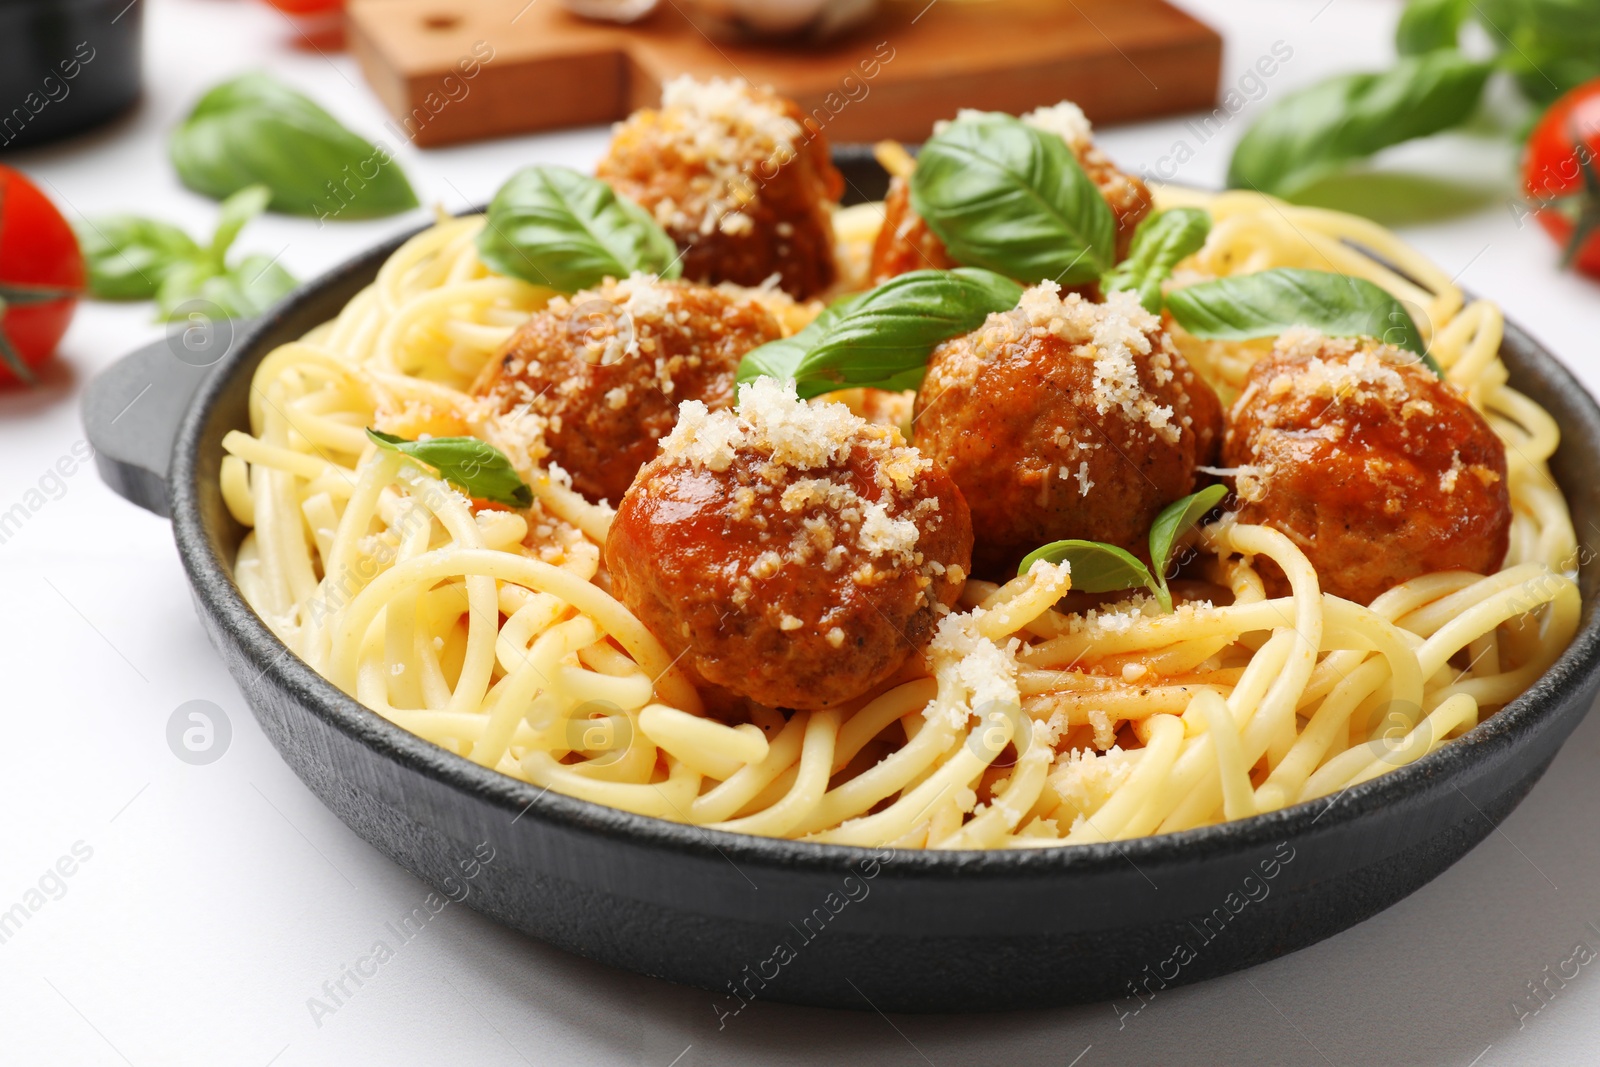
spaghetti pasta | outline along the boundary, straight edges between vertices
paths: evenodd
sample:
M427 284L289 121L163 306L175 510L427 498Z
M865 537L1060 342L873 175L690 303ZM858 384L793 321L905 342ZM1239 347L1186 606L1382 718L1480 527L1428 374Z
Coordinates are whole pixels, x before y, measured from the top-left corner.
M1176 282L1296 265L1368 278L1409 305L1434 357L1506 445L1513 520L1509 554L1498 574L1432 573L1391 588L1365 607L1324 593L1317 572L1289 536L1223 517L1196 538L1214 603L1195 592L1166 614L1142 594L1109 604L1071 592L1068 569L1044 564L1002 586L971 579L925 653L869 694L834 710L791 713L752 705L742 725L709 716L694 681L648 629L610 593L601 554L612 511L575 493L559 468L530 466L514 425L467 392L481 368L551 292L490 273L474 252L481 218L446 219L404 244L336 319L268 355L253 377L249 431L229 433L221 473L223 501L248 532L237 555L241 592L291 650L376 713L474 763L599 804L722 830L858 845L960 849L1053 847L1186 829L1331 795L1427 754L1515 697L1555 660L1577 629L1576 542L1565 502L1547 467L1560 433L1549 414L1510 387L1498 353L1504 319L1492 302L1467 299L1445 274L1386 230L1368 221L1249 194L1158 189L1160 205L1203 205L1216 222L1203 248L1179 266ZM368 444L366 426L409 436L471 434L505 447L534 491L534 506L520 512L480 506L416 463ZM1238 391L1263 343L1202 341L1175 331L1181 350L1225 398ZM868 206L841 213L841 263L863 263L883 213ZM1268 597L1261 560L1287 577L1288 595Z

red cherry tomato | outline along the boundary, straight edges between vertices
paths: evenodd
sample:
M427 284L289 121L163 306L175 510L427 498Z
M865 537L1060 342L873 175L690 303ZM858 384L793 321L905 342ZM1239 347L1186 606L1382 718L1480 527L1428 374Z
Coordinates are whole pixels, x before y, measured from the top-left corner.
M1600 278L1600 158L1600 84L1600 78L1574 88L1555 102L1536 125L1527 143L1523 179L1524 193L1534 205L1537 221L1564 247L1563 265L1574 266L1586 273Z
M292 15L303 15L314 14L342 9L345 5L345 0L266 0L269 4L279 10Z
M0 385L35 381L33 369L49 357L67 329L85 282L85 268L75 235L55 206L19 172L0 164L0 310Z

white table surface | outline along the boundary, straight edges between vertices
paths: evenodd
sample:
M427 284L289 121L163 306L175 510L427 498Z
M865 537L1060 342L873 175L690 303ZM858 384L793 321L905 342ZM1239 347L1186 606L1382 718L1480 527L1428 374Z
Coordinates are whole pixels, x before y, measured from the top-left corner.
M1525 803L1461 863L1407 900L1341 936L1246 973L1164 993L1123 1026L1107 1004L996 1016L888 1018L757 1003L719 1032L710 995L610 970L507 932L465 908L449 907L335 1014L314 1021L306 1001L367 949L389 920L419 904L427 889L345 829L292 775L263 737L198 625L166 523L117 499L86 466L0 548L0 642L7 685L0 707L7 742L0 751L0 911L23 899L64 856L88 853L21 930L0 945L0 1062L22 1064L246 1065L349 1064L733 1064L752 1063L993 1064L1569 1064L1594 1062L1600 1031L1600 978L1586 966L1537 1014L1519 1019L1513 1003L1531 1004L1528 984L1585 946L1600 949L1600 771L1600 718L1583 725ZM268 7L236 0L138 0L147 4L148 97L131 119L71 144L7 157L41 182L70 215L136 210L209 232L215 205L181 188L165 158L166 132L204 87L245 68L264 67L306 89L358 130L380 135L385 117L348 57L290 49L290 27ZM1408 231L1417 244L1472 288L1493 295L1593 385L1600 385L1600 287L1555 271L1553 246L1533 227L1518 229L1503 200L1472 216ZM1329 71L1387 62L1395 4L1373 0L1186 0L1226 34L1225 86L1279 40L1294 54L1267 84L1266 100ZM0 395L0 511L19 501L82 436L76 405L81 384L130 348L160 335L148 305L81 307L47 389ZM426 152L404 145L397 151L423 200L456 208L487 199L513 167L538 160L590 165L605 133L589 130ZM274 216L251 225L239 247L273 253L306 278L422 217L413 215L329 226ZM1220 182L1242 116L1203 145L1181 119L1104 131L1102 143L1124 165L1152 166L1182 138L1198 151L1178 177L1201 184ZM218 762L192 767L169 750L165 728L176 707L192 699L215 702L232 722L232 743ZM1497 153L1464 143L1410 154L1435 167Z

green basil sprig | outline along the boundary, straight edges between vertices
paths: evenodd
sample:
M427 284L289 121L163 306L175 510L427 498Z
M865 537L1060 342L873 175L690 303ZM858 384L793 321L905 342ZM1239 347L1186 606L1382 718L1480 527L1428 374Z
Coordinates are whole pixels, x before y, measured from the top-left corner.
M88 273L88 289L93 297L104 300L144 300L153 298L169 268L181 261L201 258L206 254L188 234L176 226L157 220L131 215L116 215L76 224L75 228Z
M436 470L444 480L462 489L470 496L520 508L528 508L533 502L532 490L517 473L504 453L484 441L471 437L447 437L413 441L367 428L367 435L379 447L404 454Z
M1148 567L1136 557L1122 548L1105 543L1078 539L1066 539L1045 545L1026 556L1019 567L1019 575L1025 575L1034 563L1042 560L1053 564L1068 563L1071 569L1072 591L1090 593L1112 592L1144 586L1154 591L1157 587Z
M1404 58L1390 71L1339 76L1287 95L1264 112L1236 146L1228 173L1228 185L1290 197L1352 161L1369 156L1381 149L1459 125L1475 110L1491 67L1449 49Z
M264 186L250 186L224 201L214 234L206 246L198 245L184 230L160 221L125 214L86 222L76 229L88 270L90 295L103 300L156 300L160 317L169 319L180 306L196 298L212 302L224 317L247 318L259 315L299 283L272 256L249 254L230 266L226 255L243 227L264 209L271 195Z
M1066 562L1071 566L1072 591L1095 593L1111 592L1143 586L1153 594L1165 611L1173 611L1173 605L1168 580L1173 550L1184 535L1220 504L1227 494L1226 486L1214 485L1171 503L1158 515L1149 532L1151 567L1122 548L1099 542L1071 539L1045 545L1026 556L1019 566L1019 575L1025 575L1035 562L1042 560L1052 563Z
M1185 287L1166 294L1167 307L1178 324L1196 337L1225 340L1242 340L1277 335L1294 326L1310 327L1330 336L1348 337L1365 336L1414 352L1438 375L1443 372L1428 353L1412 317L1398 300L1374 283L1351 276L1299 268L1276 268L1255 273L1230 276Z
M499 189L489 207L486 224L477 241L480 258L497 272L568 293L599 284L605 277L625 278L636 270L674 279L681 273L678 249L662 227L639 205L615 192L609 184L563 166L533 166L518 171Z
M1098 279L1115 261L1115 220L1108 205L1061 136L1040 131L1007 114L989 113L957 120L924 144L910 182L910 203L959 263L987 269L1031 284L1046 279L1072 286Z
M806 326L792 336L766 343L748 352L740 361L736 377L739 384L763 377L797 380L797 391L802 398L809 398L841 387L831 382L800 382L796 377L798 368L809 352L821 342L835 323L865 297L864 292L840 298L825 308Z
M942 341L976 330L991 313L1015 308L1023 293L1022 286L1006 277L984 269L960 268L949 271L923 270L899 275L870 291L834 303L797 335L758 347L742 358L737 377L741 382L764 376L795 379L802 398L844 388L871 387L895 390L915 388L921 383L931 351Z
M279 212L328 219L366 219L394 214L418 206L416 195L399 166L384 149L351 132L307 96L262 73L249 73L219 84L204 94L172 135L168 150L182 182L193 190L220 200L254 184L265 185L271 192L270 208Z
M1593 0L1471 0L1472 11L1499 50L1495 63L1514 76L1520 89L1534 104L1547 105L1566 91L1600 75L1600 4Z
M1457 48L1460 30L1468 13L1470 0L1410 0L1403 10L1396 29L1396 49L1402 55L1418 55L1441 49Z
M1162 284L1170 275L1177 263L1202 247L1210 231L1212 220L1208 212L1200 208L1180 207L1153 214L1144 219L1135 231L1127 258L1106 273L1100 282L1102 291L1132 290L1138 294L1142 305L1151 313L1159 313L1163 304Z
M297 285L297 280L270 256L258 253L245 256L230 267L215 272L209 263L191 262L180 265L166 275L156 296L157 308L162 319L182 318L182 309L190 300L202 300L214 305L225 318L252 318L262 314Z
M1201 519L1219 505L1228 493L1225 486L1213 485L1174 502L1159 513L1149 532L1149 544L1153 567L1162 590L1165 591L1173 550L1184 535L1198 524ZM1163 599L1163 603L1170 605L1170 597Z

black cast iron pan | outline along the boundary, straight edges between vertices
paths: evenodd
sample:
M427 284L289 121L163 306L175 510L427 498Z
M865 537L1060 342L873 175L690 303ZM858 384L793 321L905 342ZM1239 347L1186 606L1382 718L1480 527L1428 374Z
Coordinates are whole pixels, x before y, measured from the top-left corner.
M1458 742L1339 796L1228 824L1118 843L1048 850L884 853L707 831L605 808L501 776L421 740L359 705L290 654L242 599L230 573L241 530L227 513L217 485L222 435L245 426L250 374L266 353L335 315L402 240L396 237L297 291L232 342L176 337L115 367L89 391L84 415L109 483L136 502L170 517L201 620L269 738L306 785L359 835L423 880L442 888L481 842L492 844L496 857L475 878L469 905L541 940L620 968L712 990L729 1013L751 997L837 1007L916 1012L998 1010L1120 998L1230 972L1302 948L1364 920L1427 883L1483 839L1527 793L1592 703L1600 675L1600 622L1595 618L1596 568L1585 563L1583 624L1571 648L1528 692ZM1528 334L1508 324L1503 349L1513 385L1552 411L1564 433L1552 467L1571 504L1585 562L1600 547L1600 411L1578 382ZM867 154L840 153L854 199L882 196L886 178ZM126 409L127 398L152 381L158 402Z

